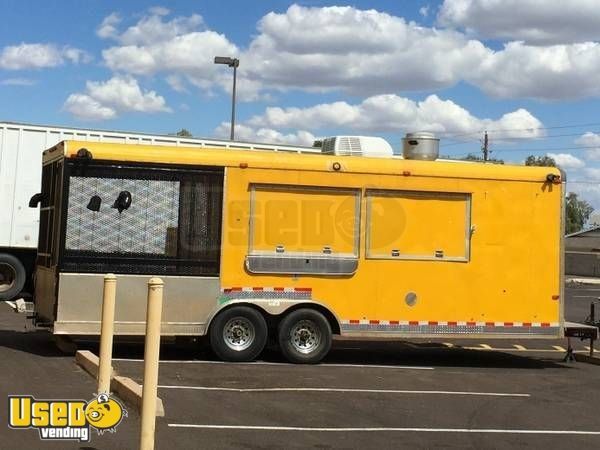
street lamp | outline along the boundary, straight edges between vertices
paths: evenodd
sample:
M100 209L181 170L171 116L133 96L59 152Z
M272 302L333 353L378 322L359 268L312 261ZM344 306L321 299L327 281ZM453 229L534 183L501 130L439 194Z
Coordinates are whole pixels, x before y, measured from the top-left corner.
M235 58L215 56L214 61L215 64L223 64L234 68L233 77L232 105L231 122L230 140L234 140L235 114L236 90L236 80L237 68L239 65L239 59Z

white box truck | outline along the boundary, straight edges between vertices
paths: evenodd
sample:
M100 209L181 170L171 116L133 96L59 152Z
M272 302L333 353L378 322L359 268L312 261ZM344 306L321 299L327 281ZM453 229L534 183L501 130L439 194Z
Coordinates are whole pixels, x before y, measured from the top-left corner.
M155 145L172 145L201 148L206 146L256 150L272 150L276 151L320 153L320 149L306 147L283 145L272 145L174 136L60 127L8 122L0 122L0 300L8 300L33 292L33 275L38 241L39 213L38 207L29 208L30 198L41 190L42 152L64 140L70 140Z

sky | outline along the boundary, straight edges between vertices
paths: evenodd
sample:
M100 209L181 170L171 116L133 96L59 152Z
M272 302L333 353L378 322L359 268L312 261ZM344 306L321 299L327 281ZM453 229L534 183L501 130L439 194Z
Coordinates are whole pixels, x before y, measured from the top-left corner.
M161 134L169 134L185 128L195 136L229 138L232 68L213 64L214 55L238 57L236 136L238 140L309 145L317 138L338 135L384 136L398 153L405 132L432 131L441 138L441 154L455 158L480 152L483 133L487 130L493 157L520 165L528 155L551 155L568 174L568 188L600 210L600 10L597 0L413 0L354 1L348 4L322 1L222 0L218 2L173 0L166 2L98 0L3 0L0 33L0 121L8 121Z

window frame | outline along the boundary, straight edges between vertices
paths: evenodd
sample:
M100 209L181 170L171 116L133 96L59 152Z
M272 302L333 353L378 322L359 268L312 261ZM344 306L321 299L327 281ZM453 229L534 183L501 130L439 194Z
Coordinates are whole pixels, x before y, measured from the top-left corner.
M376 189L367 188L364 195L366 204L365 235L365 259L370 260L393 260L416 261L459 262L468 263L471 258L472 212L472 192L466 192L434 191L420 190ZM465 201L464 256L442 256L430 255L408 254L400 252L396 255L381 253L374 253L370 246L372 221L372 197L415 198L430 198L434 197L438 199L464 199Z
M171 165L148 163L124 162L109 160L95 160L65 159L63 181L63 193L61 205L60 243L58 254L58 268L61 272L80 273L101 273L108 272L120 274L143 275L188 276L217 277L220 275L220 264L222 245L223 211L225 168L220 166L205 166ZM70 181L72 176L83 176L87 168L102 171L112 168L120 172L131 170L145 172L158 171L162 172L185 173L189 175L200 174L209 174L220 176L221 195L219 200L221 211L219 218L218 228L219 248L214 261L203 258L149 257L134 253L106 253L98 252L94 255L76 255L77 250L71 252L67 256L66 242ZM183 270L179 266L200 267L208 271L197 274L190 274ZM105 263L108 270L98 270L85 268L85 264L95 264ZM126 264L136 266L136 270L126 271L119 268ZM165 270L161 271L156 269L157 264L165 266ZM169 266L177 266L176 270L167 270ZM75 270L70 269L72 265L78 266L83 265ZM120 178L110 174L104 178ZM177 213L180 214L181 205L178 205Z
M360 258L361 236L361 214L363 193L361 188L308 185L295 185L260 183L250 183L248 187L249 195L248 245L246 259L246 267L251 273L262 274L308 274L331 275L350 275L356 272ZM354 232L352 253L296 251L285 250L281 252L265 250L253 249L256 217L256 194L257 190L285 192L325 194L345 194L354 197Z

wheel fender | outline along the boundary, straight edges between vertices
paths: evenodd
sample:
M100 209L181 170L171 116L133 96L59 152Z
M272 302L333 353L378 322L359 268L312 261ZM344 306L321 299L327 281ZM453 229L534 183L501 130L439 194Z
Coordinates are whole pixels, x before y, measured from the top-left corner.
M317 306L326 310L332 315L337 323L339 329L341 329L341 323L338 317L331 309L321 302L313 300L283 299L281 298L276 299L270 298L255 298L250 301L247 299L237 299L233 298L219 304L210 315L207 321L206 330L207 333L213 320L221 311L235 305L243 305L256 306L265 313L275 316L279 316L291 308L300 305L308 307L312 305Z

